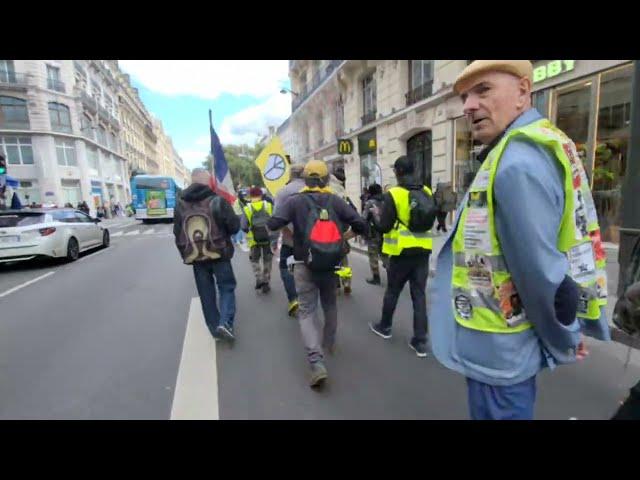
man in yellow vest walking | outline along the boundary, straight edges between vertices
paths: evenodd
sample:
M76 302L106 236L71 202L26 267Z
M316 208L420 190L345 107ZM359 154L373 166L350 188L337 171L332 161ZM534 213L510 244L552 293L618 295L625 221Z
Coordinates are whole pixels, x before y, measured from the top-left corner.
M394 170L399 184L384 194L381 212L372 214L374 227L384 234L383 239L382 253L389 256L389 265L387 271L388 285L384 296L381 321L377 323L370 323L370 329L379 336L385 339L391 339L392 318L400 295L406 283L409 282L414 311L413 324L413 337L409 343L409 347L414 350L418 357L427 357L427 319L425 289L429 271L429 259L432 248L431 228L435 220L437 209L430 189L423 185L415 183L413 162L403 155L394 162Z
M273 254L271 245L272 241L272 235L267 228L267 222L271 217L273 212L272 204L263 199L263 193L260 187L252 187L249 193L250 201L243 209L244 214L241 221L242 230L247 233L248 243L250 250L250 260L256 279L255 289L267 294L270 290L270 280L272 265Z
M596 212L584 167L573 142L531 106L532 64L527 60L478 60L471 63L457 78L453 88L460 96L474 138L486 146L479 158L482 164L458 210L458 217L438 257L435 282L430 287L429 327L432 350L439 362L467 377L469 410L472 419L533 419L536 394L536 376L541 369L584 359L588 353L580 331L605 341L609 339L609 329L605 314L607 291L605 255L601 242Z

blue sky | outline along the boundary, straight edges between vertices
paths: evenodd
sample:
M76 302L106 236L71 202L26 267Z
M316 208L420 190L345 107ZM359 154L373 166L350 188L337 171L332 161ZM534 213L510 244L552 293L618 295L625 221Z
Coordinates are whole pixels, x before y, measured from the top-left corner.
M125 60L119 62L122 70L130 74L133 85L139 89L141 98L149 112L162 121L164 130L172 139L175 147L189 169L199 166L209 152L208 110L212 109L214 126L223 144L232 143L252 143L258 138L267 133L269 125L278 126L290 113L291 96L278 93L280 88L288 84L288 61L246 61L137 61Z

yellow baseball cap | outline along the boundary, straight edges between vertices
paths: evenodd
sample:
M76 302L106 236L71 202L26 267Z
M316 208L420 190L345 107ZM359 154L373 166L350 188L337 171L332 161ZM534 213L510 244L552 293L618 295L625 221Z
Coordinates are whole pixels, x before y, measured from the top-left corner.
M303 173L303 177L308 177L315 176L323 178L329 175L327 164L321 160L312 159L308 161L304 168Z

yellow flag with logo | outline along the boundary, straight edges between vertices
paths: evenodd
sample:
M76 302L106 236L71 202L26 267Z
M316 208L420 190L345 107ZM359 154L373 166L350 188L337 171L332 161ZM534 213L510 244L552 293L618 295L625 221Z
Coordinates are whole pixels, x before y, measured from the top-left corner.
M283 148L281 141L278 136L274 136L258 156L255 162L261 173L265 185L271 194L275 196L279 190L285 186L290 178L290 166Z

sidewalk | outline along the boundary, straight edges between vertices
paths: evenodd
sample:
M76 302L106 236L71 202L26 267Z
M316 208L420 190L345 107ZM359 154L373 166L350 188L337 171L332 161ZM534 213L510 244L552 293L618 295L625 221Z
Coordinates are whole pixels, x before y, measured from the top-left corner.
M613 311L618 298L616 294L618 286L619 266L619 261L618 257L619 249L617 245L609 243L604 244L607 255L608 299L607 310L607 316L611 330L612 340L627 345L631 345L640 348L640 343L613 325L612 320ZM447 237L446 233L433 236L433 250L430 259L430 270L429 277L433 278L435 274L436 259ZM367 247L360 244L354 240L350 240L350 244L353 250L367 255Z

